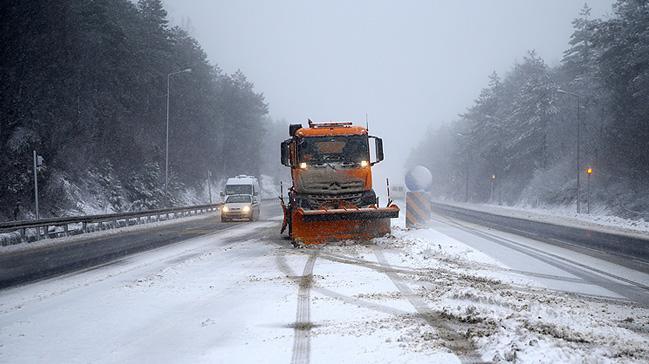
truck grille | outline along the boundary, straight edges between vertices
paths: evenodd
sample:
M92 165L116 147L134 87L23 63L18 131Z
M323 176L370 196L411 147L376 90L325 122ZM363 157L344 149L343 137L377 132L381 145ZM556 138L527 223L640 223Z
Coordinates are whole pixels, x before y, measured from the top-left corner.
M307 202L307 205L301 206L307 208L337 208L341 201L353 205L359 205L363 194L361 193L348 193L346 194L315 195L311 194L303 195L305 199L301 201Z
M353 180L351 181L321 182L309 183L305 189L312 191L316 191L324 193L344 193L349 190L353 191L358 190L362 190L364 186L363 181L357 180Z

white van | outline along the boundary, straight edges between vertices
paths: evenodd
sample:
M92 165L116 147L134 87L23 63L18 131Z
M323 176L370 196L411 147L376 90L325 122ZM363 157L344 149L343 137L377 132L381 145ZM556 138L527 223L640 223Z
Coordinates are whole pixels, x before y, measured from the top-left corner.
M260 186L258 181L256 177L252 176L242 175L237 175L239 176L228 178L224 189L225 190L221 192L221 196L225 202L228 196L235 195L241 195L243 194L252 196L253 203L261 203L260 192Z

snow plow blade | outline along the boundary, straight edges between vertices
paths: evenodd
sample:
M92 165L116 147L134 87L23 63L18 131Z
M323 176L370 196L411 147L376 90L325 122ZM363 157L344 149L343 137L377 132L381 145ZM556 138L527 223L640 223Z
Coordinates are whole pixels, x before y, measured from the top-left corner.
M385 208L361 208L318 210L305 210L300 208L295 210L292 217L292 237L294 241L304 244L317 244L334 241L347 240L368 240L376 237L380 237L390 233L390 219L399 217L399 209L395 204Z

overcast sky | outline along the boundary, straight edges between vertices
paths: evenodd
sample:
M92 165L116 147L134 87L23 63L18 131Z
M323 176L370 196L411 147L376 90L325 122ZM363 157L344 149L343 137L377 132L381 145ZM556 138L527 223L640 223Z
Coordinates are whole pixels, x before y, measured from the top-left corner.
M426 127L454 119L468 107L486 84L488 75L493 71L504 74L532 48L551 65L557 65L567 47L573 20L585 2L576 0L408 1L326 1L164 0L173 24L191 23L191 32L199 41L212 61L230 74L240 68L265 96L273 118L295 122L335 120L350 120L363 123L368 112L371 133L383 137L386 148L386 160L379 174L397 177L412 145L419 142ZM612 0L590 0L594 17L610 15Z

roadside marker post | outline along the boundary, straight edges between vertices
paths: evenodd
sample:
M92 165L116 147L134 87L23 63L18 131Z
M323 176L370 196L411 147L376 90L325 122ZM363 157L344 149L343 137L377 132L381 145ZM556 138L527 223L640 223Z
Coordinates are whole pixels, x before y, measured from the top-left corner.
M423 228L429 226L431 219L431 205L428 193L426 192L416 191L418 192L406 192L406 228Z
M406 194L406 228L423 228L429 226L431 221L431 203L428 191L432 186L433 177L429 169L424 166L418 165L409 170L405 177L405 184L409 191Z

